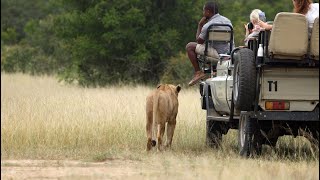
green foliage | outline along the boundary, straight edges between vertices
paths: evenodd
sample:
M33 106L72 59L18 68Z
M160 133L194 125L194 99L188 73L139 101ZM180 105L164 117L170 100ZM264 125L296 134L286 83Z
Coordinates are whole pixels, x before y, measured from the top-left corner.
M169 62L165 69L164 73L161 78L161 83L166 83L177 84L186 85L191 79L194 71L192 66L185 52L180 52L177 56L170 58Z
M181 0L174 3L170 3L142 1L130 1L122 0L113 3L109 2L101 1L92 4L88 8L74 10L63 13L56 17L54 21L55 26L54 30L55 35L65 43L66 51L70 52L69 64L65 68L60 77L69 81L76 81L85 86L97 85L102 86L111 83L116 83L120 81L131 81L143 83L153 82L157 82L162 74L168 59L179 51L185 47L179 45L188 42L189 37L185 34L193 29L189 27L182 29L181 23L192 22L191 18L187 21L180 21L174 10L186 6L185 2ZM165 9L159 10L158 3Z
M17 33L15 29L13 28L7 28L6 30L2 31L1 32L1 40L8 43L8 44L12 44L17 43Z
M5 48L4 49L1 55L1 70L5 71L10 73L15 72L29 73L34 75L37 74L48 74L53 73L53 71L52 67L54 67L54 61L52 57L45 56L42 52L41 54L41 50L31 47L27 45L23 46L15 45L17 46L9 46Z
M56 9L52 4L52 0L27 0L29 1L23 0L1 0L1 35L3 31L7 31L9 29L14 29L16 32L16 40L20 41L21 40L25 37L25 33L23 29L26 23L30 20L38 20L43 18L47 15L56 11ZM13 42L9 41L4 40L5 43L11 43Z
M22 72L26 72L26 68L28 63L32 58L32 53L33 55L32 49L26 48L21 48L18 46L14 46L10 47L5 47L1 55L1 69L7 72L17 72L21 71Z
M11 72L18 71L29 73L42 73L46 70L50 73L57 73L60 79L69 82L76 82L83 86L103 86L114 83L123 82L156 84L160 81L182 81L178 83L185 83L193 71L188 58L182 55L188 42L195 41L195 36L197 25L202 15L202 6L207 1L201 0L119 0L115 1L93 0L89 1L67 0L32 0L28 1L20 0L11 1L7 0L1 0L1 6L1 57L5 58L1 63L2 70ZM249 0L220 0L220 13L230 19L234 25L236 47L242 45L245 31L243 25L248 22L251 10L258 8L265 12L268 20L273 20L277 12L284 11L292 11L292 4L284 0L275 1Z

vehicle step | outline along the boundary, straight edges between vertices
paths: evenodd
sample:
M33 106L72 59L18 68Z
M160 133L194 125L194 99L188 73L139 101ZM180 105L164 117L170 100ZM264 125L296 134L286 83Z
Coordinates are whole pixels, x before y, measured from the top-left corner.
M228 122L230 117L228 116L219 116L221 117L215 116L207 116L208 121L209 120L220 121ZM239 116L235 116L234 115L233 120L239 120Z

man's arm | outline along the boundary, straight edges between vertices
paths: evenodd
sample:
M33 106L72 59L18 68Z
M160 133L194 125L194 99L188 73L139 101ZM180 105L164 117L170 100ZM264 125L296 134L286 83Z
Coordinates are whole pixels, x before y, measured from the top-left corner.
M203 26L206 22L207 24L207 18L206 17L202 17L198 24L198 26L196 36L196 40L198 44L203 44L204 42L204 40L199 37L200 34Z
M202 28L202 25L201 27L199 23L198 26L196 34L196 38L197 40L199 36Z
M203 44L204 42L204 40L199 37L202 27L201 25L201 28L199 24L198 27L198 28L196 36L196 40L198 44Z
M259 26L265 29L266 30L271 30L272 29L272 25L268 24L267 23L260 20L259 22Z

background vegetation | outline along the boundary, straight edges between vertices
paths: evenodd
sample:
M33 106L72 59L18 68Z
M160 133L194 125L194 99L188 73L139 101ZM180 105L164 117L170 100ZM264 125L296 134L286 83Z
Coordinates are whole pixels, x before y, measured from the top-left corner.
M197 24L201 17L204 0L98 0L17 0L13 1L7 0L1 0L1 70L7 72L20 72L34 74L53 74L58 75L59 79L68 82L75 82L83 86L103 86L110 84L125 82L149 84L155 84L161 81L185 83L192 76L192 68L185 53L185 45L190 41L194 41ZM275 1L267 0L219 0L221 14L231 19L235 29L235 35L236 47L243 44L244 29L243 24L249 21L249 15L252 9L258 8L266 12L267 20L272 20L278 11L292 11L292 4L290 0L279 0Z

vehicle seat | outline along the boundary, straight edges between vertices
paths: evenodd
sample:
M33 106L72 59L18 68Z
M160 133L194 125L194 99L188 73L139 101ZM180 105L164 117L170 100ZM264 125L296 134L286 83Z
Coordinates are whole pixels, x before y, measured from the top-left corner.
M269 45L268 52L272 59L293 60L302 60L307 57L308 45L308 23L306 18L303 14L284 12L282 12L277 14L274 20L273 25L271 32Z
M319 17L317 17L314 22L311 34L310 43L310 55L311 59L318 60L319 62Z
M216 64L218 62L222 59L226 59L230 58L230 56L233 46L233 28L230 26L226 24L213 24L208 27L207 34L207 36L203 45L198 44L195 51L198 55L203 56L204 62L205 63L212 63ZM229 43L229 50L228 54L218 54L218 52L210 45L217 42Z

